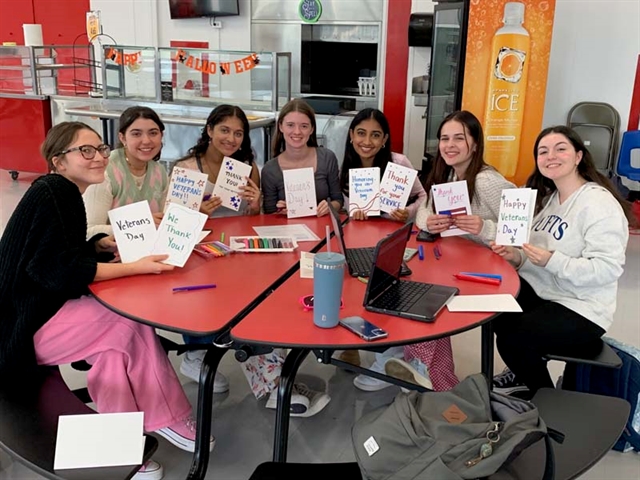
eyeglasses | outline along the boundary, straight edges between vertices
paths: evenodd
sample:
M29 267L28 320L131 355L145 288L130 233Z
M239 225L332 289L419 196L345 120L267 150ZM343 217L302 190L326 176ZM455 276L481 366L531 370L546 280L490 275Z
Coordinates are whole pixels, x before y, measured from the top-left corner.
M314 306L314 295L306 295L299 298L299 302L303 307L304 310L307 311L313 310ZM344 303L342 298L341 300L340 309L344 308Z
M83 145L76 147L71 148L60 152L58 155L63 155L75 151L80 151L84 159L89 160L95 159L96 152L100 152L101 156L105 158L109 158L111 151L111 146L103 144L97 147L90 145Z

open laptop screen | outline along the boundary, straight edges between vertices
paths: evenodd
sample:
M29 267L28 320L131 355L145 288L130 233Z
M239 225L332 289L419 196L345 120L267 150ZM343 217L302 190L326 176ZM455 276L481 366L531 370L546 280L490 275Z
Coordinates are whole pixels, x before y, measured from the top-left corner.
M339 216L339 214L334 207L329 199L326 200L328 204L330 212L330 216L334 232L335 235L338 241L339 248L341 253L346 256L345 247L342 228Z
M376 254L369 282L368 296L367 301L371 301L384 292L393 281L399 279L405 249L410 235L413 224L409 223L379 242L376 250Z

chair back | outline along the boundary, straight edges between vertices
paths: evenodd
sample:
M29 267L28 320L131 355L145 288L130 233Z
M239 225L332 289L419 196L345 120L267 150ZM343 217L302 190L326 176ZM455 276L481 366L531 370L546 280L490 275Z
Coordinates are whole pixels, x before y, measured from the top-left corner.
M635 181L640 181L640 130L624 132L622 142L618 159L616 172L619 176L623 176Z

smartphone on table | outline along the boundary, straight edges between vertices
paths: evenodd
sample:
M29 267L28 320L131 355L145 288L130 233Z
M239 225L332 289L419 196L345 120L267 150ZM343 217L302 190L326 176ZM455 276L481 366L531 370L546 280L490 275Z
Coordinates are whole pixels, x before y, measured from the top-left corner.
M346 328L366 341L373 341L387 337L388 333L384 330L378 327L358 316L354 316L350 317L347 317L339 321L340 325Z
M433 234L428 232L424 230L420 230L416 238L417 241L426 242L435 242L441 236L438 234Z

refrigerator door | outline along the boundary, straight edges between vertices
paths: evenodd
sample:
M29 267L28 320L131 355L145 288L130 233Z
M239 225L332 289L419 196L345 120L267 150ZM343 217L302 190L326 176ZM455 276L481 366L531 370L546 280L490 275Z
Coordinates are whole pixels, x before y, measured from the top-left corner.
M460 109L462 100L462 88L468 15L468 0L453 2L441 2L435 5L434 24L434 34L431 55L429 94L425 142L425 157L432 160L437 152L438 146L437 131L443 119L452 112Z

